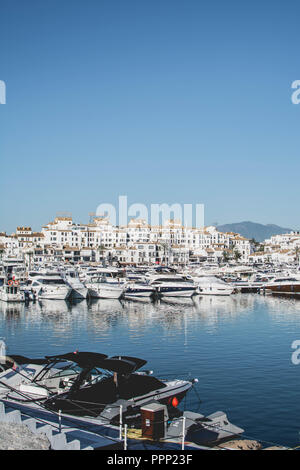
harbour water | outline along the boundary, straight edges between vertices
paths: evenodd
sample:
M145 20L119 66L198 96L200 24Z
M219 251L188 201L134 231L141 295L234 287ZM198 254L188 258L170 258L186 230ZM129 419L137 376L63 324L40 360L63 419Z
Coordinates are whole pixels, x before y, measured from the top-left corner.
M296 300L276 298L257 294L237 294L230 296L197 296L193 299L149 302L151 301L98 300L90 302L84 301L74 304L63 301L47 301L24 304L0 303L0 337L5 339L8 353L35 357L77 350L102 352L111 355L119 354L136 356L148 360L147 368L153 370L157 377L199 378L195 390L190 391L182 407L205 414L221 410L227 413L231 422L245 429L245 437L293 447L300 444L300 399L300 367L292 363L292 342L300 338L300 302Z

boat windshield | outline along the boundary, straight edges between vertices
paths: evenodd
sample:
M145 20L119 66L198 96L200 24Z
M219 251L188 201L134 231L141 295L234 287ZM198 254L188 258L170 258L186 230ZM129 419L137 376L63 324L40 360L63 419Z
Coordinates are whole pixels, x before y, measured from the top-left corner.
M45 284L50 285L48 284L55 285L64 285L65 283L63 279L51 279L41 278L37 280L37 281L43 284Z

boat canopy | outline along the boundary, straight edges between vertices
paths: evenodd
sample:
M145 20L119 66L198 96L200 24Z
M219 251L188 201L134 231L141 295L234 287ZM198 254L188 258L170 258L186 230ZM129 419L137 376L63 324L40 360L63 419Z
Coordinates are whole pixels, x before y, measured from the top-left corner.
M102 367L103 360L107 358L108 356L104 354L92 352L80 352L74 351L76 352L71 352L63 354L52 356L46 356L47 359L51 361L57 361L62 360L71 361L77 363L80 367L84 368L89 367Z
M60 360L69 360L76 363L83 368L88 368L99 367L106 370L122 374L129 374L135 371L140 368L147 363L147 361L139 358L128 356L117 356L109 357L104 354L92 352L74 352L53 356L46 356L48 360L53 360L51 361Z
M127 375L132 373L139 369L147 363L147 360L129 356L117 356L109 357L105 354L93 352L79 352L75 351L51 356L45 356L45 358L34 359L19 355L12 355L5 358L7 362L15 362L20 365L27 364L36 364L45 365L62 361L70 361L75 363L83 369L93 369L94 367L98 367L102 369L124 375Z
M11 355L5 357L5 362L8 363L17 363L18 365L31 364L41 365L48 364L49 362L49 360L45 358L39 358L33 359L35 358L30 358L20 355Z
M108 358L104 360L102 368L111 371L122 374L128 374L132 373L147 363L145 360L133 357L125 356L113 356L115 357Z

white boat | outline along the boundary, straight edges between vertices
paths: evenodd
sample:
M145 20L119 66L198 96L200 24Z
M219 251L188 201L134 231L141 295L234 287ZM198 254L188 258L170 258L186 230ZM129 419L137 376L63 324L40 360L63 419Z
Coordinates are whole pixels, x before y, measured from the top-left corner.
M168 274L150 275L149 285L155 288L158 295L162 297L190 297L196 293L196 289L197 287L194 282L184 276L179 275L170 273Z
M66 300L70 295L72 291L71 287L67 285L59 273L54 273L49 272L47 273L34 276L33 280L29 279L27 282L27 287L30 288L37 298L41 299L58 300Z
M86 286L80 281L79 276L76 270L72 270L68 269L64 275L64 279L67 284L72 288L72 297L75 299L83 299L87 298L88 292L88 290Z
M118 282L107 281L107 279L100 276L101 277L96 276L91 279L86 285L90 297L95 298L118 299L121 297L125 289L125 285Z
M8 283L3 284L0 288L0 300L1 300L5 302L24 302L25 300L25 294L20 289L18 282L19 281L8 281Z
M143 297L149 298L149 297L153 296L155 292L155 288L145 283L139 283L133 282L135 283L128 283L125 288L124 293L124 297L130 298Z
M201 295L223 295L221 296L231 295L234 291L234 287L231 285L214 276L203 276L201 277L194 277L193 279L197 286L197 293Z
M102 267L92 267L94 268L90 268L82 275L81 279L85 284L90 282L93 278L100 277L106 280L106 282L114 284L116 283L121 284L126 282L126 278L124 274L124 272L120 272L120 270L116 268L112 267L108 268Z

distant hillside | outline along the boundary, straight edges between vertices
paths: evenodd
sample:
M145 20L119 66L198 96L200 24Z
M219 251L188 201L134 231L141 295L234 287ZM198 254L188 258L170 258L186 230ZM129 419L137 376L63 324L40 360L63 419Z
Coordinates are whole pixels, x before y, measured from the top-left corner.
M245 237L250 239L254 238L256 241L261 242L269 238L273 235L281 234L285 233L289 233L292 229L288 228L284 228L273 224L269 224L265 225L248 221L238 223L226 224L218 226L217 229L222 232L233 232L238 233Z

